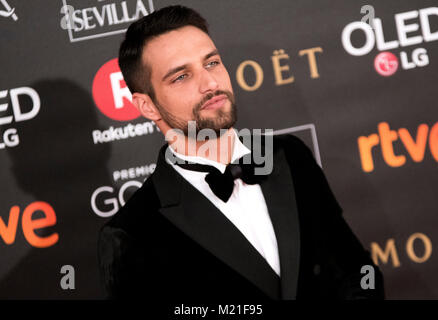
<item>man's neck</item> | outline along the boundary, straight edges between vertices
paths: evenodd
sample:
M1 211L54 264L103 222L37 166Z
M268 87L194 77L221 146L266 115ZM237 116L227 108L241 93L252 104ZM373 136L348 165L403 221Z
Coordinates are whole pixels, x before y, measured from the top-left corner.
M187 137L179 135L175 142L171 143L172 148L179 153L188 156L196 156L201 157L227 165L231 162L236 135L233 128L230 128L222 135L216 139L207 139L204 141L198 141Z

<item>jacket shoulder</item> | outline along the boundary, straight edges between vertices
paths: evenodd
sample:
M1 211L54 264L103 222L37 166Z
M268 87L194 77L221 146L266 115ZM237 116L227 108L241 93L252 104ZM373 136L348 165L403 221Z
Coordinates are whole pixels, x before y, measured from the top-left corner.
M280 145L284 147L306 148L308 148L305 144L300 138L295 135L291 134L281 134L277 135L274 135L273 138L274 144Z
M133 233L144 220L159 209L159 200L154 185L150 176L143 184L110 219L109 221L102 226L101 231L107 229L120 229L128 233Z
M274 150L282 149L285 153L289 163L294 163L300 166L306 166L310 164L316 163L314 155L310 148L298 137L292 134L283 134L279 135L274 135L273 140Z

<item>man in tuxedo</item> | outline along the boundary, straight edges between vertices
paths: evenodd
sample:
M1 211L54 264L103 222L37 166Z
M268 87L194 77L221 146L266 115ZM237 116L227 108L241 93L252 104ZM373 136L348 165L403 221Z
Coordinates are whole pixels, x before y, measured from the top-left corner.
M99 264L105 288L109 298L153 298L168 301L215 301L222 299L258 300L383 298L383 277L342 217L342 211L311 151L301 140L292 135L250 135L250 140L238 134L233 126L236 121L236 105L229 75L209 34L206 21L194 10L180 6L170 6L157 11L133 23L127 31L119 53L119 64L128 87L133 94L133 103L143 116L154 121L168 141L160 150L155 171L142 186L101 230L99 236ZM254 156L262 153L274 165L263 174L254 174L260 166ZM197 131L208 130L216 135L203 139L190 135L190 123ZM374 269L365 285L361 268L367 265Z

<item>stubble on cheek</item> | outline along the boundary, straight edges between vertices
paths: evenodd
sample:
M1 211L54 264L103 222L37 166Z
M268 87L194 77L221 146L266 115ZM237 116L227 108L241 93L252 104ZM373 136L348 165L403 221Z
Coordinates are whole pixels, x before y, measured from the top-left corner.
M237 114L234 96L231 91L217 90L214 94L212 93L207 95L199 102L192 107L191 117L187 120L180 117L169 112L162 106L156 102L155 103L164 121L172 128L181 130L187 137L188 133L188 121L196 121L196 131L204 129L211 129L218 134L220 133L220 129L227 129L233 126L237 120ZM213 97L224 93L228 99L227 104L229 105L216 110L214 114L207 116L203 115L201 108L204 103Z

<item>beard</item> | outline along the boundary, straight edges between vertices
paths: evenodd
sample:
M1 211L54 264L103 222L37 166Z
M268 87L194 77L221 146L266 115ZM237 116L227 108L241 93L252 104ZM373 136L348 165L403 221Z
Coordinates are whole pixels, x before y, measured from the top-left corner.
M237 109L235 103L234 95L229 91L218 90L214 93L209 93L197 104L192 108L192 118L191 120L196 122L196 131L199 131L203 129L210 129L214 131L218 137L219 137L234 125L237 120ZM230 110L227 112L220 108L215 110L216 112L215 116L205 117L201 116L201 108L205 102L214 97L222 94L226 95L230 103ZM187 138L188 136L188 121L179 118L171 114L156 101L154 101L155 104L160 113L163 120L172 128L181 130Z

